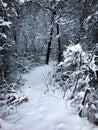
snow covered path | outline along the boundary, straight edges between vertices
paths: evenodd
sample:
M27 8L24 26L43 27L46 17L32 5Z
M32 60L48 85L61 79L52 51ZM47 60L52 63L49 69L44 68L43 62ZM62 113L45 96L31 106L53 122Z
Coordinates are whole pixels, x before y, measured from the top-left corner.
M79 118L78 115L76 115L72 108L71 108L66 105L65 104L62 98L63 97L57 96L57 95L50 92L45 94L44 95L45 87L45 76L47 79L48 72L51 71L52 66L44 65L45 66L38 67L30 72L29 74L25 74L24 77L27 80L23 88L24 95L28 96L29 100L29 102L27 103L25 103L19 106L17 112L13 112L7 117L7 121L10 123L11 123L10 125L5 125L3 130L98 130L98 127L96 127L92 125L87 121L84 119ZM12 123L13 123L13 125L11 125Z

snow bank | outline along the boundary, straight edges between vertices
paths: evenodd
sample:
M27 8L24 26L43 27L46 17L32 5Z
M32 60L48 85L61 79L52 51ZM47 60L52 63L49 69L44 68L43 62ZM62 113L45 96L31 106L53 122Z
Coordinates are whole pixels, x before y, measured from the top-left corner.
M69 46L68 45L68 50L71 50L73 52L81 52L82 50L82 46L79 44L75 44L77 45Z

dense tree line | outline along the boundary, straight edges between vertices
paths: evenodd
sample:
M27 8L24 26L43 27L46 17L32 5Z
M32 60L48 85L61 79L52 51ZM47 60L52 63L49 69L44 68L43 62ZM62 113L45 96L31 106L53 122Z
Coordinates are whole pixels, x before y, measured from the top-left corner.
M73 77L71 80L71 83L75 82L73 93L70 99L74 99L75 92L77 92L78 81L81 75L86 75L82 71L78 74L75 73L77 70L80 71L84 63L83 58L79 52L73 53L66 49L70 45L75 45L80 44L84 52L91 58L90 63L93 59L97 67L98 63L97 61L98 53L97 49L98 47L98 1L96 0L45 0L41 1L35 0L26 1L22 4L17 0L0 0L0 94L1 92L0 101L5 100L4 97L13 86L13 83L19 84L19 79L17 79L17 75L18 75L22 72L26 72L30 68L37 64L44 63L48 64L50 59L58 61L59 64L62 60L74 55L75 62L74 65L72 59L69 58L68 64L71 62L71 66ZM63 75L62 70L67 73L66 67L67 65L65 62L66 66L59 65L59 70L57 66L56 81L57 79L60 86L65 92L67 88L64 88L65 84L69 83L69 88L70 84L68 81L70 75L71 77L71 73L68 75ZM97 80L95 83L94 77L92 81L91 79L89 85L97 85ZM85 72L87 77L87 73L93 74L92 69L87 67L88 71ZM63 51L66 50L66 57L63 57ZM83 83L83 90L87 83ZM89 67L88 63L85 64ZM60 76L58 80L58 74ZM78 59L80 61L77 61L77 57ZM95 73L97 74L97 70Z
M15 90L17 85L18 86L17 72L17 67L16 63L15 63L17 59L16 60L16 55L17 55L15 51L16 47L15 34L15 29L16 23L18 19L19 12L19 1L15 0L0 0L0 117L4 117L6 112L5 107L5 105L8 105L8 100L11 100L12 97L14 100L14 96L9 96L12 92L12 95L15 93L14 88ZM17 83L15 85L15 83L17 79Z

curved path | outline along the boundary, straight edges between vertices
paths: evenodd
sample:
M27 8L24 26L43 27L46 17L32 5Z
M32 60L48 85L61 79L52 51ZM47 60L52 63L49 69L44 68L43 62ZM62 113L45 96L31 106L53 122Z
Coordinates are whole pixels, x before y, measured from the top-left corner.
M7 130L98 130L98 127L96 127L90 124L86 119L82 119L78 117L79 116L75 114L74 110L66 105L65 104L61 96L57 96L57 94L53 94L52 92L49 92L45 94L44 92L46 88L45 83L48 78L49 74L49 72L51 72L53 66L51 65L43 65L45 66L38 67L30 72L30 73L24 75L25 80L26 78L26 82L25 85L23 87L23 91L24 95L28 96L29 100L29 102L27 103L25 103L19 106L17 112L13 112L7 117L7 121L10 123L13 123L13 125L6 128L4 129Z

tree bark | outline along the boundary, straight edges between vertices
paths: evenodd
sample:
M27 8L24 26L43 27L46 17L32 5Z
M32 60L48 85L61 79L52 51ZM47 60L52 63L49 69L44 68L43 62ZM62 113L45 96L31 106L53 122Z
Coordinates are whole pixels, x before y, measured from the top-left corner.
M60 37L58 37L58 63L60 63L62 59L62 47L61 46ZM57 22L57 35L59 35L59 24Z
M51 19L51 26L50 35L50 39L48 43L47 53L46 58L46 64L49 64L49 61L51 49L52 39L53 34L53 30L54 16L56 15L56 11L53 7L53 9L49 7L45 7L48 9L52 12ZM55 2L57 1L53 0L51 4L52 8L56 3Z
M46 64L49 64L49 60L51 48L52 39L53 31L53 27L52 25L50 32L50 39L48 43L48 46L46 58Z

